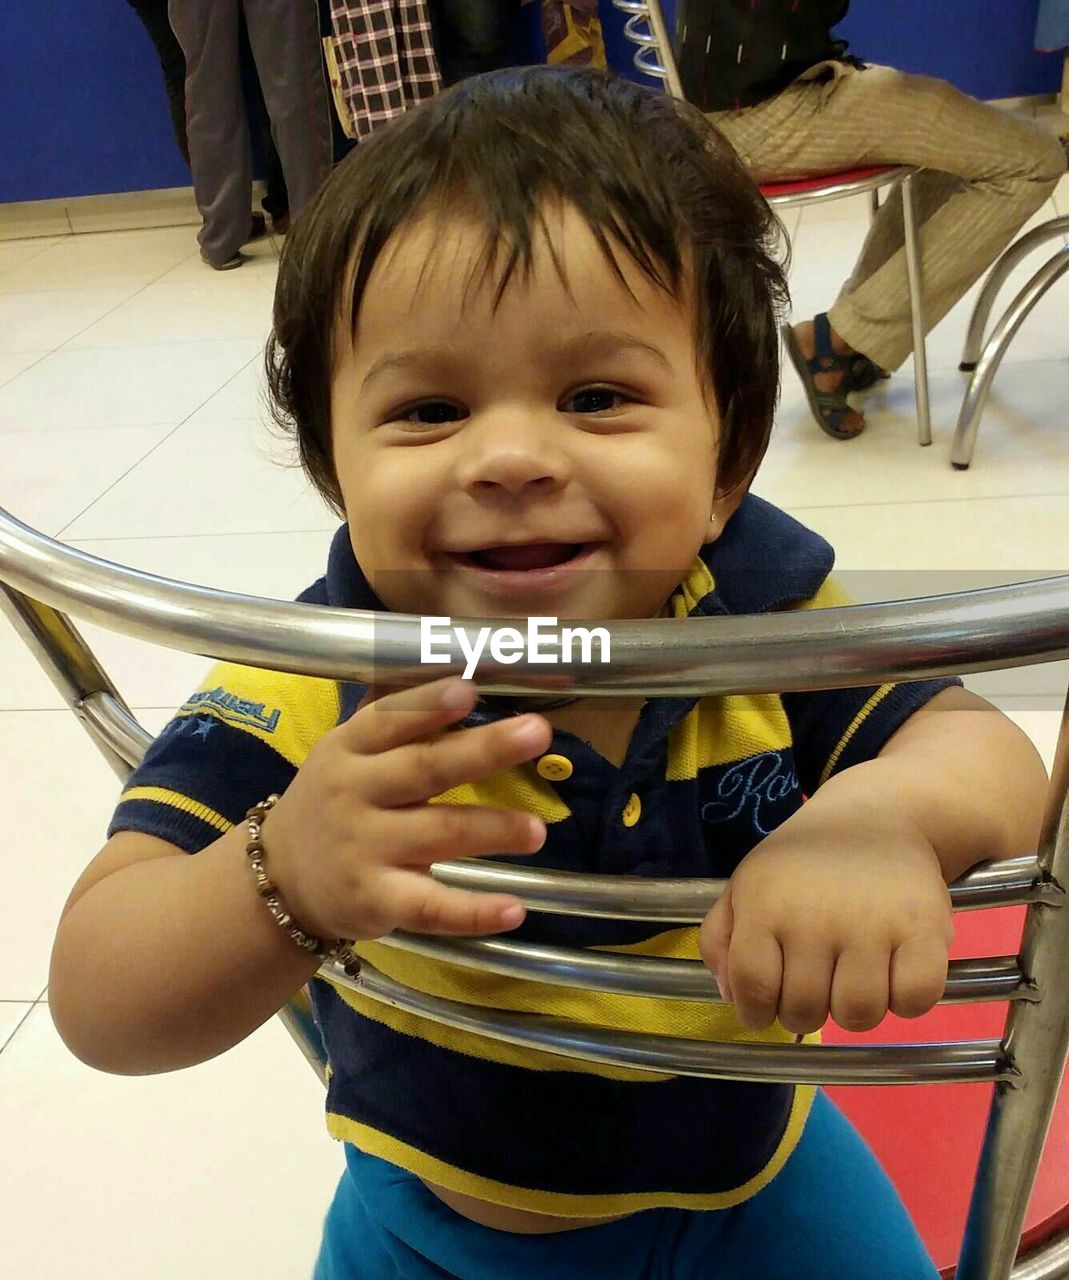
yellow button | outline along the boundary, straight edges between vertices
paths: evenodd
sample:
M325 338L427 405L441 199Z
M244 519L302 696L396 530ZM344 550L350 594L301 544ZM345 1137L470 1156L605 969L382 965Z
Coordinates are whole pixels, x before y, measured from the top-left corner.
M641 813L641 802L639 798L636 794L632 794L625 807L622 814L622 821L625 827L632 827L638 823Z
M536 765L536 771L542 777L553 782L567 780L573 774L573 764L565 757L558 754L548 754L539 759Z

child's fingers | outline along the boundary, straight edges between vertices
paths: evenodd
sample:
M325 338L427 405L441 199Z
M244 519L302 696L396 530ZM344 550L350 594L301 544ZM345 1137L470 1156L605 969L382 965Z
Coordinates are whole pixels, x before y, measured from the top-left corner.
M764 1030L777 1017L783 973L784 958L778 939L762 926L741 927L737 916L729 947L728 968L728 982L739 1021L750 1030Z
M381 846L391 849L388 864L401 867L424 867L438 861L498 854L529 854L537 852L546 840L546 825L536 816L516 810L497 810L486 807L442 804L386 813L381 818Z
M898 1016L908 1018L920 1016L934 1006L943 995L947 976L948 953L946 940L930 935L917 935L900 944L892 955L890 975L890 1008Z
M515 928L525 918L525 910L519 900L511 895L470 892L442 885L425 874L400 868L384 872L380 886L380 910L393 922L392 928L423 934L478 935L495 933Z
M699 952L703 961L715 977L721 996L725 1002L732 1003L732 997L728 973L729 966L728 962L730 943L734 920L731 902L730 883L703 920L699 933Z
M384 691L381 687L370 688L354 714L342 728L348 747L361 754L377 754L434 734L461 720L474 709L479 694L473 683L453 676L409 689Z
M367 686L365 693L355 709L359 711L386 697L403 691L403 686L392 686L380 684L372 684Z
M799 1034L809 1033L820 1028L827 1019L835 958L832 948L826 939L816 935L804 935L792 938L789 945L783 946L783 973L779 1005L779 1020L786 1029Z
M401 746L389 754L375 756L375 770L367 777L362 793L366 801L387 809L418 804L464 783L480 781L543 753L552 742L552 728L542 716L529 714L438 737L431 741L420 741Z
M837 958L831 989L831 1014L837 1024L846 1030L859 1032L872 1029L882 1020L888 1010L889 996L889 959L887 948L871 945L857 945L844 950Z

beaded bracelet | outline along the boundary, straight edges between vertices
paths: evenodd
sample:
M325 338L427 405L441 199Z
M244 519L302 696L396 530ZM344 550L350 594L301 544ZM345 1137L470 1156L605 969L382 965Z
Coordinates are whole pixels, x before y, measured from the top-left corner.
M358 977L361 963L351 949L352 943L343 939L329 943L304 931L297 924L284 905L277 887L267 875L264 864L265 852L261 835L263 820L280 798L276 793L247 811L248 839L246 845L246 855L256 883L256 888L276 922L299 948L324 960L340 963L350 977Z

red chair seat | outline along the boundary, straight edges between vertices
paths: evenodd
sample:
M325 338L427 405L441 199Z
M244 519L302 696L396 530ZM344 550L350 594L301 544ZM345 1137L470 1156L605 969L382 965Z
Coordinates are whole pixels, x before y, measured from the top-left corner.
M826 188L870 179L890 172L900 166L892 165L879 165L788 181L759 184L762 194L767 198L806 194Z
M899 1190L938 1267L949 1275L958 1256L990 1099L991 1085L957 1085L861 1088L840 1086L827 1091L864 1135ZM826 1043L893 1042L1001 1038L1007 1005L997 1003L938 1007L922 1018L908 1021L889 1016L879 1028L862 1036L848 1035L829 1023L824 1036ZM1049 1238L1069 1221L1069 1091L1063 1083L1025 1223L1024 1250ZM1024 916L1024 908L964 913L955 917L957 939L952 953L955 959L1017 953Z

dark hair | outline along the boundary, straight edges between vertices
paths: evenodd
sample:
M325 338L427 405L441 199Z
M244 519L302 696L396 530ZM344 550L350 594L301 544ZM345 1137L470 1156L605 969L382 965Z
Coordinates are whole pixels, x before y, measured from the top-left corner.
M367 281L383 248L398 231L430 211L472 213L486 229L485 271L504 260L498 286L499 299L518 263L528 272L545 201L562 201L580 212L619 276L611 242L616 240L651 279L678 298L689 286L697 311L696 348L722 419L718 483L722 491L749 480L767 447L778 389L779 358L777 320L786 298L786 279L775 255L783 230L727 142L695 107L597 70L539 66L492 72L461 82L361 143L339 166L295 224L282 253L266 360L272 414L283 428L296 433L302 465L325 498L342 511L331 443L330 390L341 317L354 331Z

